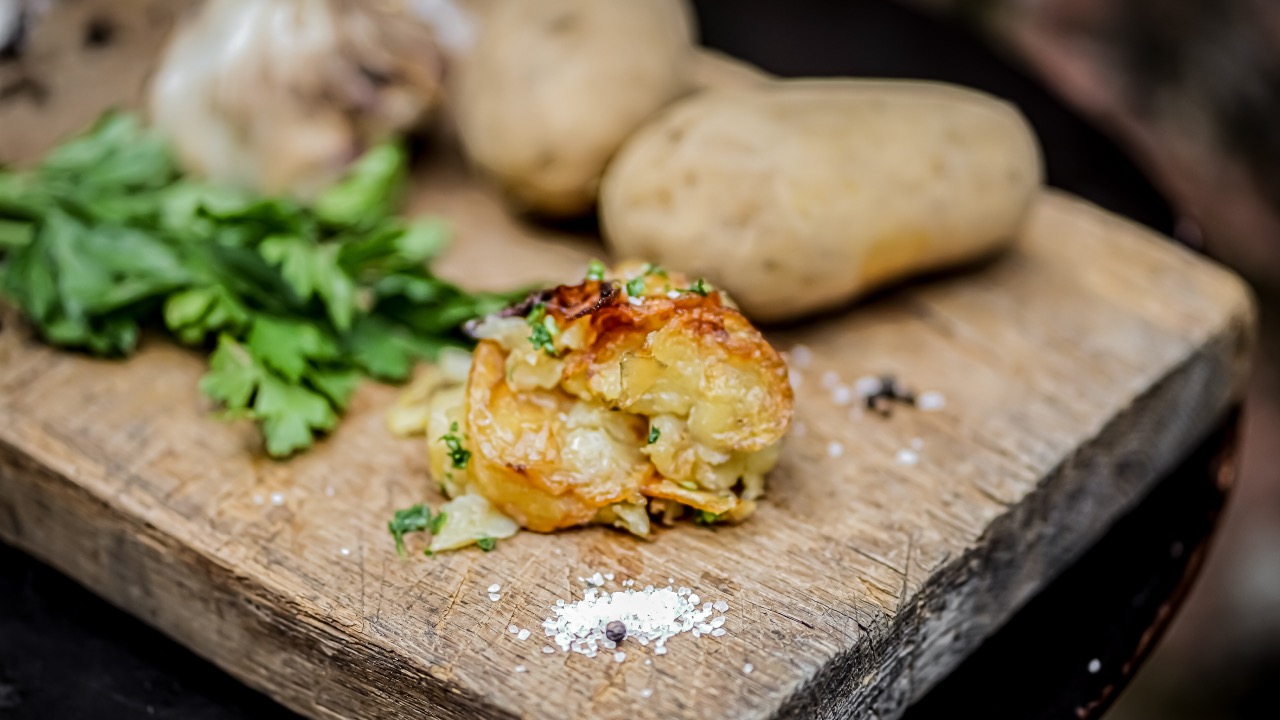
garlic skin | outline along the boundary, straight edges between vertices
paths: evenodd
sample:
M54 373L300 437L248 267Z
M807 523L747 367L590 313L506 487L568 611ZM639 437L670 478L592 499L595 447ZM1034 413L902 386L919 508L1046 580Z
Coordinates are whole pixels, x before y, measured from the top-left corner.
M184 169L211 180L268 194L285 194L309 201L341 174L345 167L371 145L423 124L441 98L444 61L432 26L398 0L209 0L172 38L151 83L147 100L152 126L172 142Z

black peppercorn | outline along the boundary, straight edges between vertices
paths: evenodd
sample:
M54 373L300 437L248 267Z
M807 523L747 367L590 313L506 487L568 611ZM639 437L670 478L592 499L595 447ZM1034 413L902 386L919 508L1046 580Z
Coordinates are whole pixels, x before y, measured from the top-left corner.
M626 637L627 631L625 624L619 621L612 621L607 624L605 630L605 635L607 639L615 643L620 643Z

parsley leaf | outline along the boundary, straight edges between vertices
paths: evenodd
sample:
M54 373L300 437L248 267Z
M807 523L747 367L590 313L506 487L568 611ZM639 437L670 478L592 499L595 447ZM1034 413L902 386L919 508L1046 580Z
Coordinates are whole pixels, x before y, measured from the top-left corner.
M459 435L459 428L457 422L453 422L450 427L450 432L439 439L444 443L448 449L452 466L456 469L465 469L472 453L462 445L462 441Z
M647 440L647 444L652 444L656 443L659 439L661 434L659 428L655 426L651 426L648 433Z
M130 114L108 113L86 132L60 145L31 171L0 170L0 296L19 307L48 343L106 356L131 354L144 327L165 328L178 342L195 347L214 346L200 390L223 406L225 417L251 419L260 425L269 454L280 457L304 448L333 427L362 377L391 381L406 380L416 360L433 357L445 346L470 344L459 326L475 317L498 310L525 293L471 293L435 277L425 265L446 243L449 228L437 219L404 220L391 214L404 183L407 165L404 149L393 143L372 148L310 207L286 198L259 197L181 176L170 148Z
M699 295L705 297L708 295L708 289L704 278L697 278L688 289L688 291Z
M496 549L497 539L489 536L479 538L476 542L476 544L483 552L489 552Z
M403 538L406 533L413 532L419 532L429 528L434 520L431 509L424 504L418 504L408 508L396 510L388 524L388 530L394 539L397 553L403 557L407 556ZM433 535L436 530L432 530Z
M704 525L712 525L719 522L723 519L723 514L712 513L704 510L698 510L697 514L694 519L695 524Z

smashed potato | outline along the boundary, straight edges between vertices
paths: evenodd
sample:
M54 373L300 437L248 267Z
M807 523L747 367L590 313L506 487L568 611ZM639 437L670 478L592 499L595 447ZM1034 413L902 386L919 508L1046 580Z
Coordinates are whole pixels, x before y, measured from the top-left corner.
M468 330L479 340L467 373L430 371L409 390L398 413L426 427L431 471L449 497L478 494L519 525L541 533L586 524L609 524L642 536L650 534L651 513L666 523L690 511L699 522L740 521L750 515L763 491L765 474L777 463L779 445L792 417L793 397L784 361L720 289L650 265L629 264L611 273L595 263L584 283L537 292L520 304L473 324Z

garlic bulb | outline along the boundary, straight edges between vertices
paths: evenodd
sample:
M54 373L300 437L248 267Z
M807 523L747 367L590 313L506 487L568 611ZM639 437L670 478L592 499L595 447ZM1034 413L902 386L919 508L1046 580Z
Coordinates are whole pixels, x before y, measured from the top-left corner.
M151 84L148 101L152 125L171 140L185 169L213 180L270 194L289 194L304 200L311 199L369 146L422 123L440 98L444 63L430 24L396 0L210 0L171 39Z

